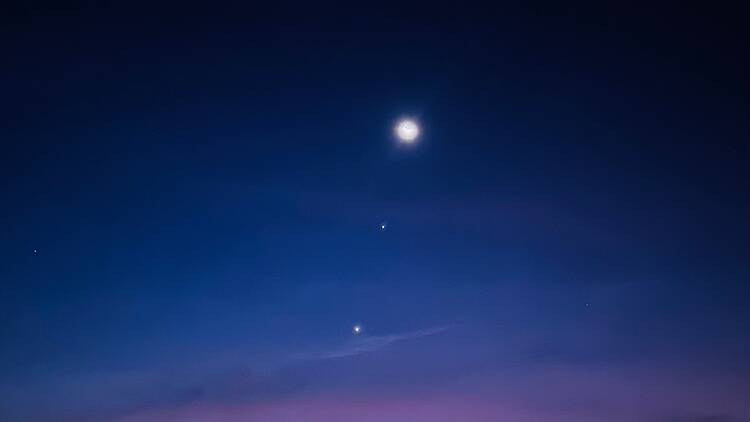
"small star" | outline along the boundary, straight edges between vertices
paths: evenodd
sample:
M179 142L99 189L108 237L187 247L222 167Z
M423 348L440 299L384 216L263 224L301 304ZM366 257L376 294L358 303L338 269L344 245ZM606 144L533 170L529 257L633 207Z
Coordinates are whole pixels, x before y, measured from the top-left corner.
M359 325L355 325L352 329L352 331L354 335L358 335L361 334L362 330L362 327Z
M34 255L37 255L38 253L37 249L34 249L33 252Z
M585 305L586 307L590 307L591 304L590 303L586 303Z
M380 231L385 231L387 228L387 222L382 222L379 227Z

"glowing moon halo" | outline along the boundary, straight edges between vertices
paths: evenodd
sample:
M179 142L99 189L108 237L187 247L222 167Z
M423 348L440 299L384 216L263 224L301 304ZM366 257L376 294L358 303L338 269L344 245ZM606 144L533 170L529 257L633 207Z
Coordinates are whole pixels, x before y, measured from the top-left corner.
M395 133L401 143L408 144L413 144L417 139L420 133L420 128L414 120L408 119L401 119L396 125L395 129Z

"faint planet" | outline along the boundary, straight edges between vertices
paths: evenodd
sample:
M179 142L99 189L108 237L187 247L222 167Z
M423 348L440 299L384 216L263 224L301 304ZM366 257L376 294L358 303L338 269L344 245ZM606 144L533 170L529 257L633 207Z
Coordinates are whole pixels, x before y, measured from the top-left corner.
M420 128L414 120L408 119L401 119L397 124L395 128L396 137L397 136L401 143L408 144L413 144L419 136L420 132Z

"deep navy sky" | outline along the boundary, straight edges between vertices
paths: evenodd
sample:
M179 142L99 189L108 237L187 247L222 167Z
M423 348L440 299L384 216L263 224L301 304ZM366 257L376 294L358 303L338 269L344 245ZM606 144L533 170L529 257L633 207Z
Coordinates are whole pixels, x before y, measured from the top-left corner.
M480 9L370 5L361 9L283 6L261 10L249 4L110 5L100 2L73 7L38 3L11 7L0 19L0 122L2 201L0 219L0 419L10 421L261 421L265 422L484 421L750 421L750 334L750 208L749 85L745 22L738 10L541 4ZM412 148L398 147L392 128L401 116L417 119L423 134ZM359 337L350 332L356 323L365 328Z

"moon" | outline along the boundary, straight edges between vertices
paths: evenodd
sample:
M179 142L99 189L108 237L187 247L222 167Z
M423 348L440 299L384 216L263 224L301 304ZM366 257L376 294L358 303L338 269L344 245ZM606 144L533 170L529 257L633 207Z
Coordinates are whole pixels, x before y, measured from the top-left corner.
M401 119L397 124L395 128L396 135L402 144L411 144L415 143L420 133L420 129L418 125L414 120L408 119Z

